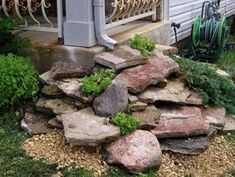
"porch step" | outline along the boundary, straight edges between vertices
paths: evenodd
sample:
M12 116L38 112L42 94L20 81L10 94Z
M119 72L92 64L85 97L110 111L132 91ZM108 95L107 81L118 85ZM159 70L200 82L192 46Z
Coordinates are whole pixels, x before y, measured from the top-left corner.
M39 55L34 57L33 64L36 66L40 73L42 73L50 69L53 63L57 61L72 61L82 66L87 67L93 67L94 65L93 57L97 54L106 51L105 47L98 45L90 48L59 45L57 41L57 33L32 31L28 31L21 34L22 36L30 38L34 44L36 49L39 50ZM137 21L124 25L119 26L108 30L107 32L109 36L118 41L118 44L127 44L129 39L133 37L136 33L141 34L150 38L154 40L159 44L166 45L170 45L170 37L171 31L169 22L159 22L155 23L143 21Z

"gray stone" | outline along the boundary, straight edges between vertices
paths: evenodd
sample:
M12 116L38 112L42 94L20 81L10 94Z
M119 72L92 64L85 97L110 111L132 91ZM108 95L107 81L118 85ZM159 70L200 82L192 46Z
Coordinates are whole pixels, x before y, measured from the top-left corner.
M93 108L97 115L104 116L112 116L119 112L122 112L127 109L128 103L128 92L126 87L122 84L117 82L113 82L106 90L104 93L97 97L95 99L93 103Z
M143 56L142 55L140 51L133 49L128 46L120 46L120 47L110 52L106 52L95 55L94 60L97 63L104 66L115 69L122 69L137 65L146 63L147 62L147 58Z
M48 126L51 128L63 129L63 124L62 126L61 122L60 122L55 118L53 118L48 121Z
M72 112L76 112L78 110L77 107L77 106L72 100L63 98L64 99L58 99L60 98L55 99L51 99L41 98L37 101L36 106L36 110L43 113L52 115L57 114L63 114Z
M119 137L120 133L120 129L117 127L108 123L108 121L106 118L95 115L92 109L93 108L87 108L77 112L65 114L61 115L61 119L64 127L65 136L68 142L73 145L84 146L97 146L103 143L106 143L115 140Z
M203 115L204 119L205 117L206 122L213 126L217 128L217 130L223 130L225 126L226 120L226 110L223 108L207 108L202 111Z
M135 94L140 93L145 90L148 86L158 84L158 83L163 81L169 76L173 73L178 72L179 70L179 65L174 61L168 57L163 55L159 55L150 59L149 58L147 64L137 66L127 69L123 70L116 78L117 81L118 79L121 83L125 83L129 91L130 92Z
M24 118L21 122L21 128L25 130L28 134L32 136L34 135L50 133L54 131L54 129L48 127L48 121L50 117L46 116L42 114L34 113L30 113L26 112Z
M138 96L139 100L146 103L153 103L157 101L161 101L172 102L182 104L187 104L194 105L192 104L198 105L202 105L202 98L196 93L192 91L190 91L188 87L186 87L184 82L177 80L173 80L175 81L168 81L168 83L166 87L164 88L159 88L152 86L148 88L142 93Z
M161 156L162 154L160 146L158 141L156 137L151 133L147 131L139 130L137 130L137 131L131 134L121 138L114 142L106 146L105 148L108 154L106 160L108 164L119 165L123 166L128 172L135 174L139 173L151 168L155 167L159 167L161 162Z
M145 103L141 102L137 102L129 105L131 106L129 107L130 111L134 112L137 111L144 111L147 107L148 105Z
M195 136L202 135L207 135L209 132L209 125L202 116L201 109L196 107L182 106L172 106L161 108L160 109L161 115L159 123L156 124L156 128L150 132L154 133L157 137L158 138L182 138Z
M76 78L83 77L89 74L90 72L90 70L86 68L84 68L74 63L70 62L63 62L59 61L59 62L54 63L51 68L50 73L51 71L51 77L56 80L71 78Z
M52 78L51 71L48 71L40 75L39 76L39 80L40 80L42 84L47 85L54 85L56 81Z
M223 130L223 132L227 133L231 133L235 132L235 117L231 116L226 116L225 120L226 120L225 126Z
M129 94L128 97L129 102L130 104L134 104L134 103L138 102L138 100L137 96Z
M81 89L81 85L82 85L78 79L68 79L64 80L58 83L58 88L62 90L67 96L74 98L79 101L85 104L88 104L92 102L94 98L93 96L84 96L86 95L82 94Z
M156 123L159 121L161 113L160 112L155 106L149 106L144 110L146 111L141 111L133 112L132 115L134 117L140 121L140 129L149 130L154 129L156 127Z

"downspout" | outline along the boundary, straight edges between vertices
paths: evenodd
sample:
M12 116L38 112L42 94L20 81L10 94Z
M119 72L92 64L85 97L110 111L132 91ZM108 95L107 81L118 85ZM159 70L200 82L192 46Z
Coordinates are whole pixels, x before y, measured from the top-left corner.
M105 25L106 25L105 20L105 0L93 0L94 12L95 30L96 37L98 41L99 44L103 45L108 48L113 50L115 47L117 43L117 41L116 41L111 38L106 34Z

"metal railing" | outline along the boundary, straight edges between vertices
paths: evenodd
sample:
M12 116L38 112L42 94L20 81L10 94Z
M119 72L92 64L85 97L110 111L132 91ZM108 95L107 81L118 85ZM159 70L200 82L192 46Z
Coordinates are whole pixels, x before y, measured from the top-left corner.
M58 37L61 38L63 37L62 31L63 27L62 28L63 18L63 5L62 0L58 0L52 5L51 0L50 2L46 0L0 0L1 4L0 5L0 14L5 16L8 17L12 17L22 21L22 27L23 27L28 30L44 31L53 32L58 32ZM53 10L54 9L55 14L52 15L54 16L49 17L48 12ZM52 6L54 5L58 7L56 7Z
M106 5L105 11L106 9L106 29L110 28L124 24L147 17L152 16L152 20L155 21L157 20L157 8L160 4L160 0L106 0L105 7Z

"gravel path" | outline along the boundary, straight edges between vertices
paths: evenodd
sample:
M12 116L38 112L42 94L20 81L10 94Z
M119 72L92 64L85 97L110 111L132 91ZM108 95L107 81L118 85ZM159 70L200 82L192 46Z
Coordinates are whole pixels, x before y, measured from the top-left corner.
M162 164L158 172L161 177L185 177L185 175L192 175L192 177L219 177L226 172L232 169L235 169L235 144L227 141L224 136L218 136L213 139L208 150L201 154L200 155L190 156L172 153L163 153ZM24 143L23 148L29 156L33 157L36 159L41 159L48 163L58 163L60 168L66 167L74 163L80 167L84 167L92 171L95 176L101 176L99 175L109 167L102 159L100 153L99 155L100 148L94 149L89 149L72 147L67 144L62 133L60 132L55 132L45 135L35 136L28 140Z

